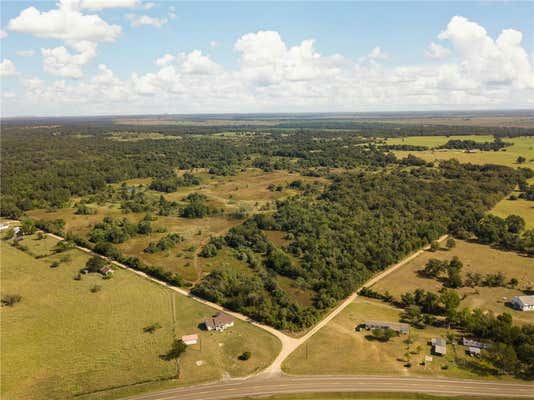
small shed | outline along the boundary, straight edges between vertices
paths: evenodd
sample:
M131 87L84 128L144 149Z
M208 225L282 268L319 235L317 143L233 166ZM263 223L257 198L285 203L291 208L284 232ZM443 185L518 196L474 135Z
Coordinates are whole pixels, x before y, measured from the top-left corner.
M198 343L198 335L196 334L191 334L189 335L185 335L181 337L181 340L187 345L193 345Z
M471 356L480 357L481 353L481 349L477 347L468 347L467 353Z
M446 355L446 341L444 338L438 337L440 338L433 338L431 341L433 348L432 350L434 354L439 355L441 356Z

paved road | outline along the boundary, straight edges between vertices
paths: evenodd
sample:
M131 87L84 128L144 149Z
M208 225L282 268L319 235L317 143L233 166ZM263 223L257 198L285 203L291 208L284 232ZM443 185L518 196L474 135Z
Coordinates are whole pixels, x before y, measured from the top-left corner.
M281 367L284 360L300 346L303 344L355 300L359 292L355 292L341 303L304 335L297 339L282 341L283 345L280 353L270 366L269 366L260 374L267 376L279 375L282 371ZM426 246L426 247L418 251L407 257L398 263L377 274L363 285L369 287L409 262L418 256L426 250L430 248L430 246ZM449 235L444 235L438 239L438 243L444 241Z
M273 362L265 369L258 374L266 378L280 375L282 371L281 367L283 362L300 346L323 327L349 305L358 295L357 291L342 302L317 324L304 335L298 338L291 337L276 329L270 326L259 323L242 314L228 310L217 304L198 297L194 296L188 291L182 288L177 288L137 270L131 268L126 265L113 260L109 259L110 263L122 268L130 271L144 278L166 287L174 291L217 310L223 311L241 320L246 321L262 329L267 331L279 339L281 343L281 350ZM428 246L409 256L400 262L381 272L365 283L365 286L369 287L415 258L430 247ZM87 253L93 253L90 249L80 246L75 246L80 250ZM59 240L64 240L64 238L54 234L48 233L51 236ZM440 242L446 239L449 235L444 235L437 240Z
M366 376L285 376L266 380L255 378L245 380L194 386L175 389L144 395L129 398L129 400L211 400L234 399L249 396L261 396L274 394L320 392L415 392L439 395L461 395L530 398L534 398L534 385L503 383L484 381L420 378L409 378Z

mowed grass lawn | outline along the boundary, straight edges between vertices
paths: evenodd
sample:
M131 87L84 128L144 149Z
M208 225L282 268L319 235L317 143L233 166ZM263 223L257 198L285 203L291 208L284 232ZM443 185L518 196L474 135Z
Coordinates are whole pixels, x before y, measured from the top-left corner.
M479 287L458 289L459 293L465 297L462 301L460 307L480 308L498 313L507 312L511 314L516 323L534 323L534 313L522 312L507 307L505 303L515 296L522 294L522 290L534 287L534 259L522 256L513 252L502 251L494 249L488 246L456 240L456 247L451 250L439 250L435 252L427 251L378 282L371 288L381 292L388 291L397 298L402 294L408 291L412 291L418 288L438 292L442 286L441 282L420 276L417 272L423 269L429 259L434 258L445 260L449 260L456 255L463 263L462 275L465 280L466 272L477 272L483 274L494 274L500 272L504 273L508 280L515 277L519 282L518 289Z
M124 270L116 269L113 279L105 280L98 274L90 274L77 281L72 278L85 263L88 256L80 251L74 250L37 259L5 242L0 242L1 257L2 295L16 293L22 296L22 301L13 307L0 308L2 321L0 335L2 346L1 371L1 399L62 399L84 394L81 398L106 398L131 394L147 390L218 379L226 373L232 376L243 376L256 372L268 365L279 352L280 342L268 333L238 320L234 327L223 333L213 333L201 330L199 324L214 313L212 309ZM162 360L160 356L169 350L174 337L193 333L200 334L200 343L187 349L180 362L180 374L176 380L177 363ZM43 242L34 237L27 237L22 242L31 252L39 246L44 251ZM142 328L157 322L162 326L154 334L144 333ZM63 263L57 268L51 268L50 264L67 253L71 260ZM253 356L247 361L240 361L236 358L247 349ZM89 291L94 284L102 286L96 294Z
M410 336L413 341L409 348L406 342L407 336L398 336L385 343L372 340L368 331L357 332L355 328L366 320L399 321L401 310L379 301L359 297L303 345L296 350L283 364L284 371L291 374L373 375L378 374L409 376L423 376L469 378L480 378L486 375L459 366L455 359L468 363L473 361L464 352L464 347L448 345L448 353L445 357L433 356L432 362L421 365L426 355L431 356L431 347L427 343L434 337L445 337L448 331L442 328L428 327L421 330L412 328ZM410 369L404 366L409 358L411 365ZM405 353L410 353L408 359Z
M395 151L396 156L400 158L405 158L409 153L428 161L450 159L454 158L463 163L484 164L496 164L508 166L516 168L520 166L534 168L534 137L518 137L503 139L504 141L513 143L513 145L505 148L505 151L488 151L471 153L467 153L462 150L449 149L445 150L405 151ZM452 139L459 139L481 141L493 141L492 136L476 136L450 136L414 137L400 138L387 139L387 144L402 144L419 145L433 147L441 145ZM526 158L527 162L518 165L516 162L518 156L522 156Z

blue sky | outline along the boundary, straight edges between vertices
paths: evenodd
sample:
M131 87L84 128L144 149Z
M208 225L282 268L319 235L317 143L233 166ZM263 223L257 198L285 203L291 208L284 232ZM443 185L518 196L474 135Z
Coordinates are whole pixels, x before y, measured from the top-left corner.
M524 108L533 106L534 2L274 2L155 2L151 5L137 0L64 0L67 6L49 2L2 2L0 28L8 34L1 41L2 75L2 115L102 113L175 112L350 111L418 109ZM41 13L57 10L82 18L78 27L55 25L43 30L44 18L21 18L22 12L31 6ZM103 36L96 32L84 17L94 15L105 24ZM172 61L154 63L165 54L172 56ZM312 47L302 44L308 39L314 39ZM85 36L70 31L77 29L86 32ZM105 92L106 87L113 89L113 96ZM144 24L139 22L143 16L149 17ZM512 30L498 40L504 30ZM431 42L437 46L429 53ZM111 27L120 27L118 34ZM517 32L523 35L518 43ZM248 33L247 39L236 45Z

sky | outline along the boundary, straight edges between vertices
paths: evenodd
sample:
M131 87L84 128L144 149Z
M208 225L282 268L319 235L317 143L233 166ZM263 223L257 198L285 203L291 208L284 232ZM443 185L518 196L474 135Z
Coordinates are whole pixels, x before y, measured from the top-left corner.
M184 2L133 0L60 0L56 2L1 1L0 40L1 117L33 116L149 114L296 112L343 112L435 110L534 109L534 1L372 2Z

